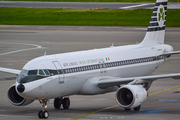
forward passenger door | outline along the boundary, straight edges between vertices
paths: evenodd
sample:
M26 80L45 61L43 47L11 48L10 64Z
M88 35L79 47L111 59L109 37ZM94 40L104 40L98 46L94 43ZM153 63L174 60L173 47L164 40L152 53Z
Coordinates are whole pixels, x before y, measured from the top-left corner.
M61 66L59 62L57 61L53 61L53 63L58 73L59 77L59 84L65 83L64 82L64 74Z

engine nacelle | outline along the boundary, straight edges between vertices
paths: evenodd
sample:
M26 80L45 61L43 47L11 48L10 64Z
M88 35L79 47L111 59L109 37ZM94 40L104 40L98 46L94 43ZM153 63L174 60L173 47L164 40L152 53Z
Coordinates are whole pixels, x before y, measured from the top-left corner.
M126 86L120 87L117 91L116 96L116 100L119 105L124 108L133 108L137 107L143 103L147 98L147 91L144 89L142 85L124 85Z
M9 102L14 105L17 106L24 106L29 104L33 102L35 100L26 99L20 96L17 92L15 88L15 84L13 85L9 88L9 89L7 94Z

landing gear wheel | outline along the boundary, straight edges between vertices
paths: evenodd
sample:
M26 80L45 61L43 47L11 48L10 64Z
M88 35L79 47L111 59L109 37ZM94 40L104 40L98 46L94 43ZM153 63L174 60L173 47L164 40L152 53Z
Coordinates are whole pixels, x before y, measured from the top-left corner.
M60 109L61 105L62 99L58 98L55 98L54 101L54 108L56 109Z
M49 117L49 115L48 111L44 111L43 114L43 118L45 118L45 119Z
M39 118L43 118L46 119L50 116L49 115L48 111L39 111L38 116Z
M141 107L142 106L139 106L134 108L135 111L139 111Z
M39 111L38 116L39 118L43 118L43 111Z
M63 106L64 109L68 109L70 106L70 102L69 98L64 98L62 102Z

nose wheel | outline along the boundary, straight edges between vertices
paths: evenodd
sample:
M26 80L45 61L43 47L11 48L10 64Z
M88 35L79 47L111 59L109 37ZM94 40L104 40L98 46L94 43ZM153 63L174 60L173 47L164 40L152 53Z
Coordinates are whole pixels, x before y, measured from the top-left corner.
M41 120L43 118L46 119L49 117L49 113L50 112L46 111L47 105L47 100L39 100L39 101L42 105L42 107L41 105L42 109L43 110L39 111L38 116Z
M48 111L41 111L43 110L39 111L38 116L39 118L43 118L46 119L50 116L49 115Z

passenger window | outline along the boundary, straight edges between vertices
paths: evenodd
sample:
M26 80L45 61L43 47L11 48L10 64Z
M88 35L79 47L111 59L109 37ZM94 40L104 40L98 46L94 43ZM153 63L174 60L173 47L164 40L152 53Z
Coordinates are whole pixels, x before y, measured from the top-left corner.
M109 63L107 63L106 66L109 67Z
M28 75L31 75L29 76L33 75L37 75L38 70L29 70Z
M39 70L39 75L43 75L44 76L45 75L42 69Z

